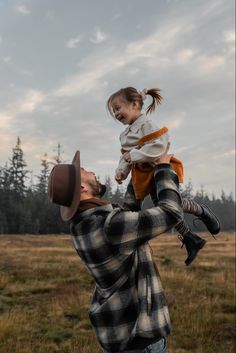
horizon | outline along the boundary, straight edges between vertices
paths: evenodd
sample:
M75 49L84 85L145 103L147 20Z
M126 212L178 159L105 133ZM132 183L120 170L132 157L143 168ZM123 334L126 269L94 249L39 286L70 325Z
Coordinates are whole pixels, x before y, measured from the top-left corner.
M233 190L228 192L223 189L220 190L219 193L211 192L205 188L205 184L200 184L199 188L196 188L191 179L187 179L182 185L181 183L181 188L185 189L191 183L192 191L194 196L199 192L204 192L204 195L208 196L211 201L213 197L215 197L220 200L223 192L227 197L233 196L232 197L235 202L235 193ZM40 167L37 173L36 171L27 169L27 165L28 166L24 151L21 144L21 138L20 141L20 145L23 152L24 160L26 167L27 175L31 175L26 177L28 181L26 180L26 188L32 187L34 188L37 184L36 180L40 174ZM112 193L118 188L124 193L129 181L129 177L120 185L116 183L114 177L112 180L112 176L108 174L102 176L95 174L103 184L107 180L105 179L109 177L112 184ZM57 154L55 154L50 157L48 154L46 159L49 165L56 165L56 161L55 158L57 158ZM61 163L71 163L63 159L63 151L60 150L62 146L58 142L57 148L54 149L55 153L59 146L59 154L61 153L60 157L61 159ZM9 168L8 162L10 162L11 157L10 155L7 162L6 160L5 166L0 165L0 170ZM20 138L18 135L17 139ZM39 162L41 163L41 159ZM44 158L44 156L41 157Z

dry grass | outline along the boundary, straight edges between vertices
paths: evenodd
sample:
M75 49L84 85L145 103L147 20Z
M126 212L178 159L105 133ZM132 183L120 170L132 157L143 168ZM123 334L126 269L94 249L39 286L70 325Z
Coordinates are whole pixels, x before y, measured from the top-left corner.
M0 236L0 247L1 251L0 266L0 353L96 353L101 352L99 348L89 322L87 312L94 284L74 250L70 237L53 235L47 236L15 236ZM158 265L169 304L173 328L172 335L168 338L169 353L231 353L235 351L235 237L233 233L222 233L216 241L207 235L203 235L209 241L191 267L184 266L185 250L181 248L175 235L164 235L159 237L151 242L153 253Z

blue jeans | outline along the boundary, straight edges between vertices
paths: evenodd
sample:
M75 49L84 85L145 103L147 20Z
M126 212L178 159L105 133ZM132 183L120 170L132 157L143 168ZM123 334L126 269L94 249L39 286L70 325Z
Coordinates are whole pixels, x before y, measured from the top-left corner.
M140 350L128 350L121 352L124 353L168 353L167 348L166 340L167 339L163 338L159 340L159 341L152 344L151 344L144 349ZM108 353L110 352L104 351L104 353Z

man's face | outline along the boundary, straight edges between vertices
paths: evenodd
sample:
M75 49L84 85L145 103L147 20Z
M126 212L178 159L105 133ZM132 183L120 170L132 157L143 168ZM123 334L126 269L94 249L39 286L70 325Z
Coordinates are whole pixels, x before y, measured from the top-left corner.
M106 186L102 184L98 181L94 172L88 171L83 168L81 168L81 182L82 186L84 184L88 189L93 197L101 197L105 194L106 190Z

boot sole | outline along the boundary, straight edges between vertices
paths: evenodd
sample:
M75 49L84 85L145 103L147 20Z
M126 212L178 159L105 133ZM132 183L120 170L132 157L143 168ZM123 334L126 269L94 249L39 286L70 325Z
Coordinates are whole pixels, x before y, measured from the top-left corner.
M204 239L203 240L200 246L193 257L189 260L187 261L186 259L185 262L186 266L188 266L193 262L196 257L198 253L205 245L207 241Z

